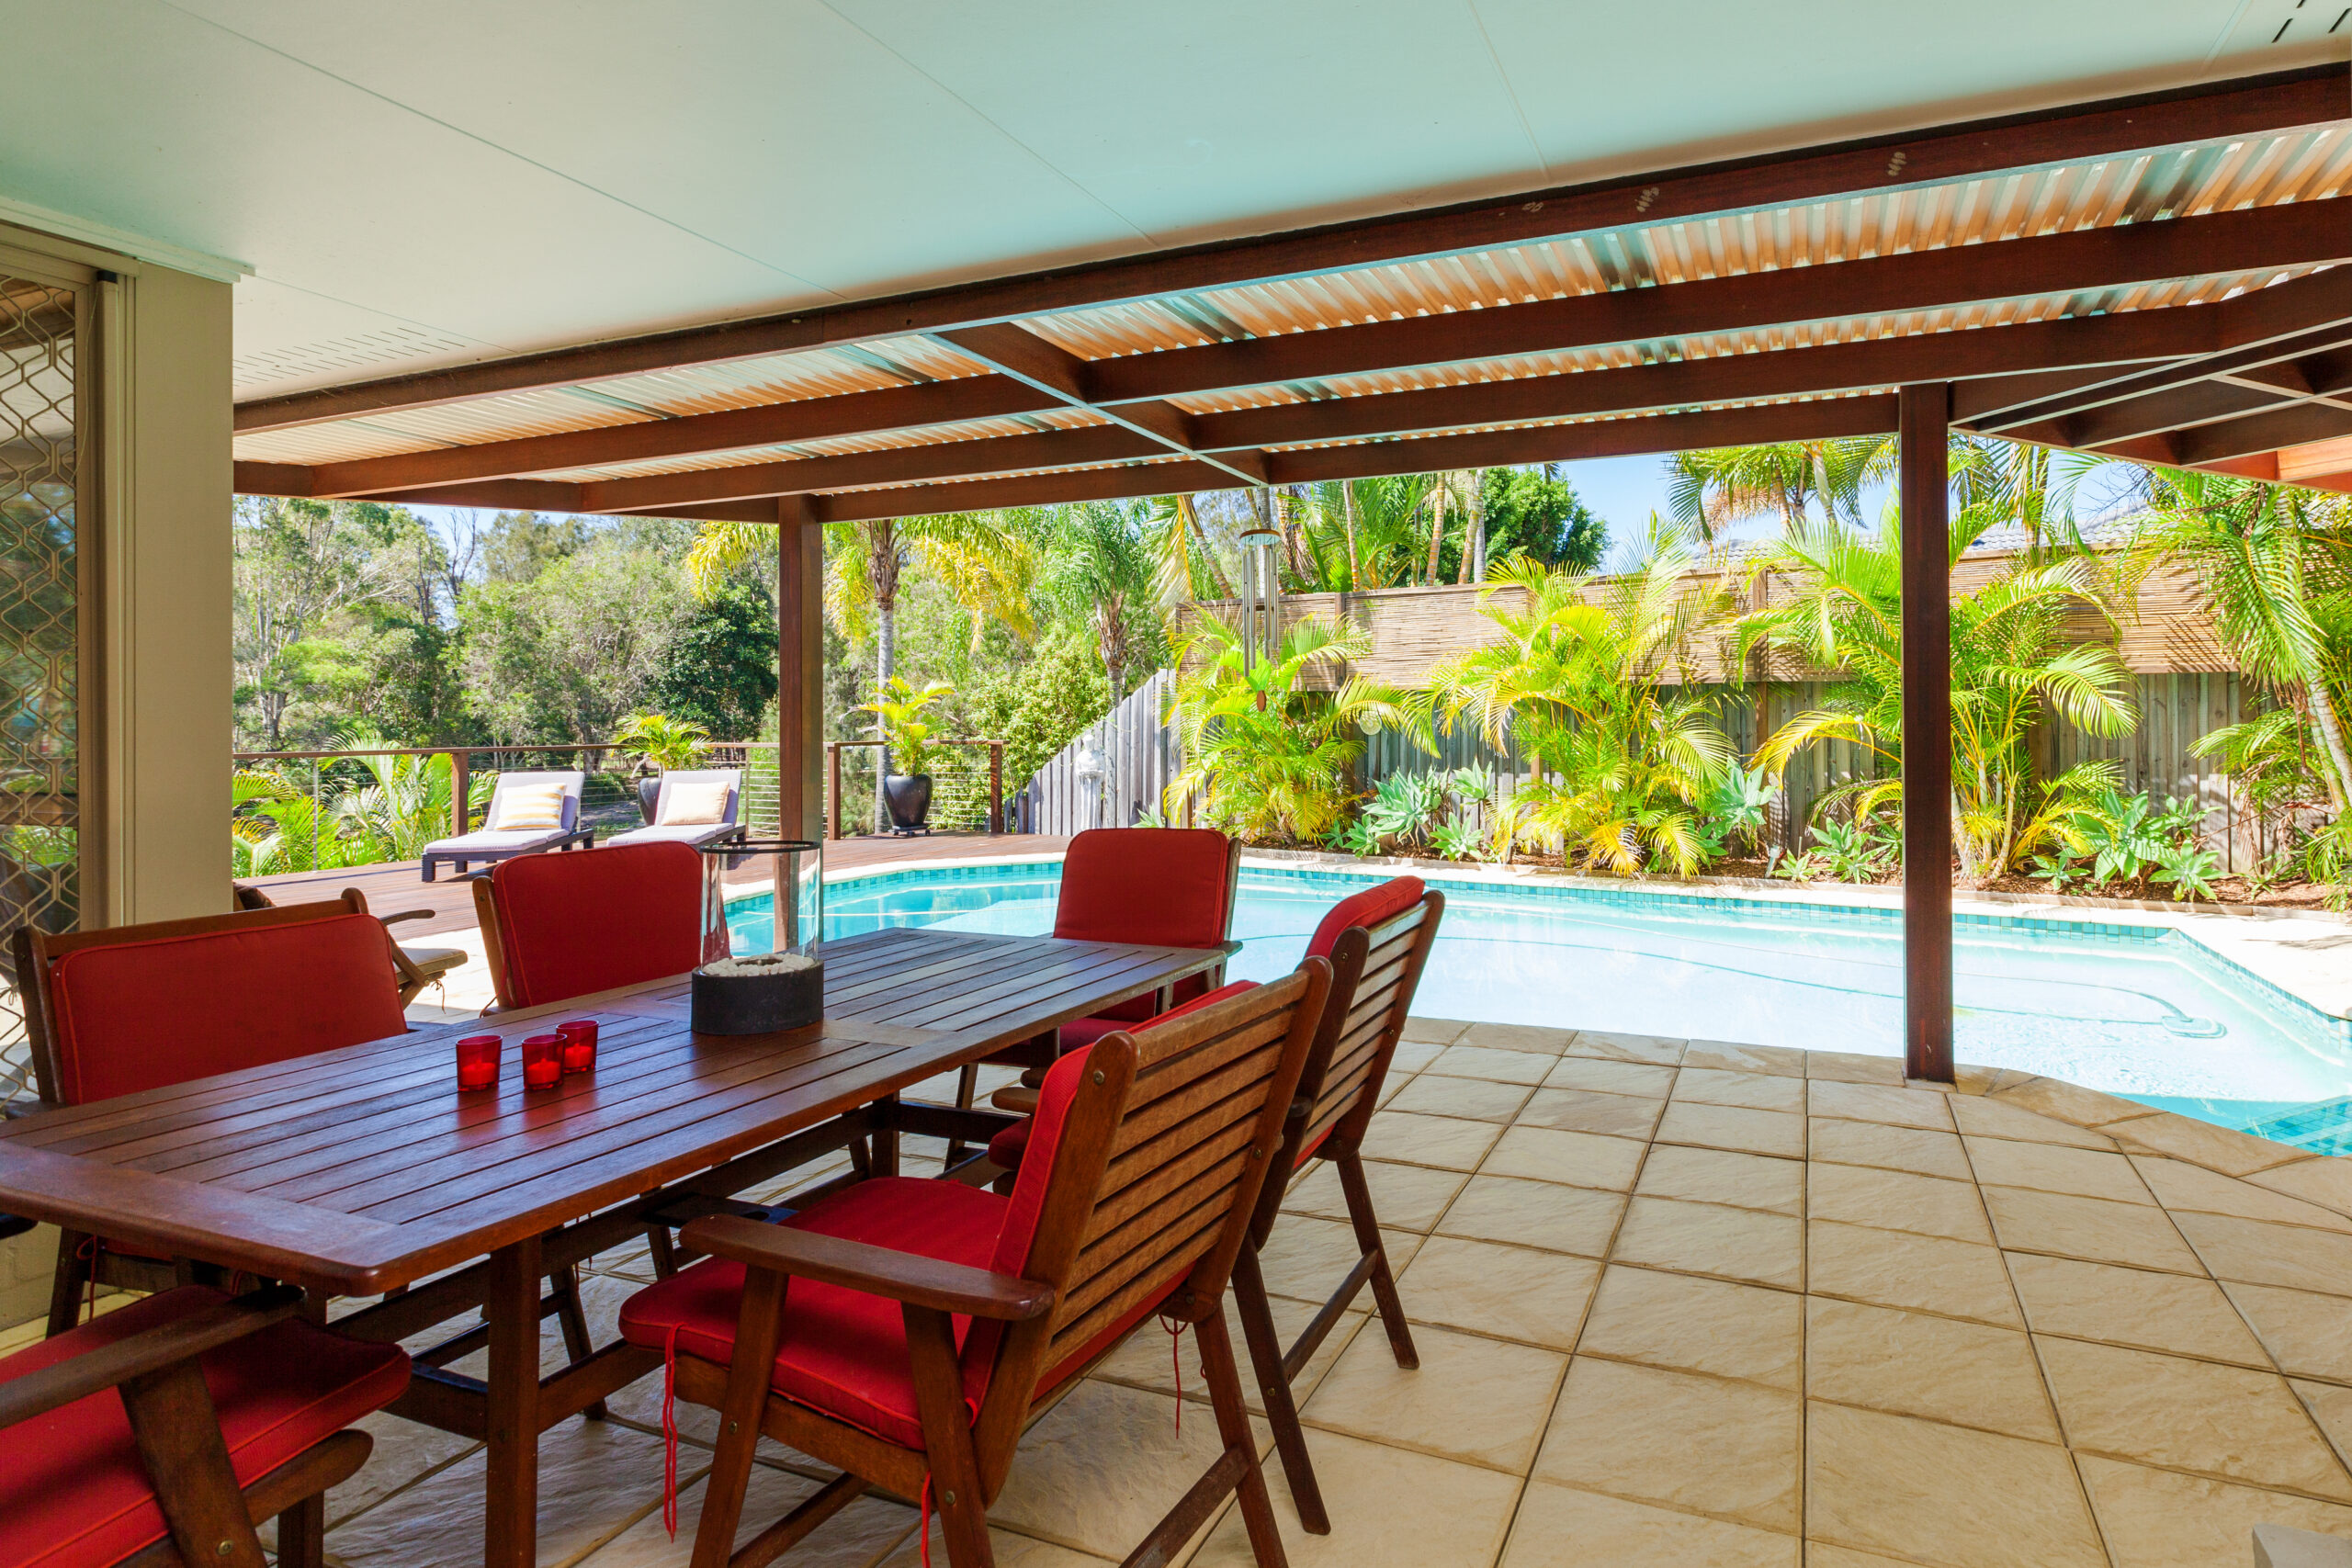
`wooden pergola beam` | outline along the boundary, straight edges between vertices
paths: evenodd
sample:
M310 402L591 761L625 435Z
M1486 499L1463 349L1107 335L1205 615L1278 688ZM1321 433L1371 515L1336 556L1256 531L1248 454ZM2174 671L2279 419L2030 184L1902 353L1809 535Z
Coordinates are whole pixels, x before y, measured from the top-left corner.
M236 410L237 431L256 431L916 333L933 332L1161 296L1567 238L1632 224L1654 224L1917 188L1999 172L2124 155L2339 121L2346 118L2345 66L2326 66L1768 155L1566 186L1388 218L1329 225L882 299L557 350L246 403Z
M1116 424L1089 428L921 445L876 451L697 470L687 473L586 483L579 486L579 510L594 513L666 513L669 508L860 487L967 479L1058 467L1084 467L1155 456L1168 450L1159 443Z

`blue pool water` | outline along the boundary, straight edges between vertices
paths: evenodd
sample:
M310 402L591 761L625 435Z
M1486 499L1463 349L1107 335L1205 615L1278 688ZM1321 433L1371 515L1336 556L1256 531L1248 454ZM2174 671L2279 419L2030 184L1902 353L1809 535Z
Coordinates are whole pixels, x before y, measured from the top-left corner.
M1449 907L1415 1010L1424 1015L1899 1055L1903 948L1896 912L1583 887L1501 886L1439 879ZM2333 1153L2352 1151L2352 1040L2343 1023L2270 987L2174 931L2100 923L1962 918L1955 931L1956 1042L1960 1060L2035 1072ZM845 879L827 886L827 936L911 924L1034 935L1050 930L1058 877L1057 864L940 867ZM1245 943L1231 970L1237 977L1270 979L1295 967L1323 910L1381 875L1250 868L1243 870L1234 934ZM747 905L739 919L763 924L764 914Z

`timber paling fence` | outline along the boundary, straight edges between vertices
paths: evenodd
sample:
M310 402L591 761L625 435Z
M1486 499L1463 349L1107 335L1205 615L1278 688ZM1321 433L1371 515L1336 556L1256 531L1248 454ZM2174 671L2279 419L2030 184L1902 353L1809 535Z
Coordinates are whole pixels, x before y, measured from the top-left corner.
M1073 740L1026 782L1011 803L1014 832L1069 835L1094 827L1127 827L1162 809L1167 786L1182 769L1178 732L1167 717L1174 689L1175 672L1164 670L1154 673L1103 717Z

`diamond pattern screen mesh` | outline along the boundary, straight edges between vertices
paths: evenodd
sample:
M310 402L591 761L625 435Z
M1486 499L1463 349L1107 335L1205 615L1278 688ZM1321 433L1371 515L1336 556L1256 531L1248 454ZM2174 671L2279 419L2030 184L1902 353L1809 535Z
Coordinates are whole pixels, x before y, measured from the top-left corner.
M0 937L28 922L51 932L70 931L78 921L78 745L76 302L72 290L0 275ZM29 1052L12 960L0 957L0 1100L31 1093Z

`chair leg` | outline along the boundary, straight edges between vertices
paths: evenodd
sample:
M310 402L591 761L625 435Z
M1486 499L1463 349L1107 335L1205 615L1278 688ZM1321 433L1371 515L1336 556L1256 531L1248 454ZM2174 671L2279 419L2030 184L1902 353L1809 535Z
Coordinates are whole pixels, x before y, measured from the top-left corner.
M280 1568L324 1568L325 1493L315 1493L277 1516L277 1544L276 1560Z
M950 1568L994 1568L982 1488L963 1396L961 1374L949 1314L902 1303L902 1312L929 1474L932 1503L941 1516Z
M646 1227L650 1256L658 1280L666 1280L675 1273L677 1268L674 1246L668 1226L656 1223Z
M568 1265L548 1274L550 1292L556 1303L558 1319L571 1361L575 1365L587 1359L594 1350L585 1323L576 1267ZM605 1402L599 1400L582 1408L583 1420L603 1420L606 1415Z
M1403 1370L1417 1370L1419 1364L1381 1236L1360 1157L1353 1150L1335 1156L1349 1214L1362 1255L1373 1260L1370 1281L1396 1364Z
M95 1247L92 1238L82 1233L69 1230L61 1232L46 1335L52 1337L71 1330L79 1321L83 1298L95 1266L93 1258L84 1257L85 1247Z
M1238 1502L1258 1568L1286 1568L1286 1561L1262 1470L1257 1456L1227 1330L1221 1311L1213 1311L1194 1325L1205 1376L1225 1450L1244 1463L1238 1485Z
M1326 1535L1330 1531L1329 1520L1306 1445L1289 1381L1283 1369L1283 1355L1272 1320L1255 1249L1245 1244L1237 1258L1231 1286L1244 1337L1286 1480L1304 1529L1310 1534Z
M956 1105L960 1110L971 1110L976 1098L978 1063L967 1063L959 1069ZM951 1169L962 1159L966 1145L960 1137L949 1139L944 1164L946 1168Z

